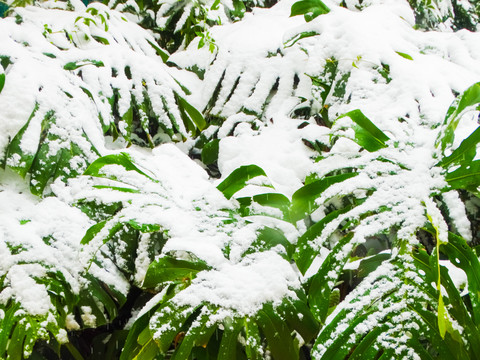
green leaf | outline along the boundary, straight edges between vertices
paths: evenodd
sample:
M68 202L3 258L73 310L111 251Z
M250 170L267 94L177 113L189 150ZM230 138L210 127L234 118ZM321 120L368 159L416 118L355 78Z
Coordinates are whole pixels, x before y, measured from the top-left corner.
M74 70L80 67L87 65L93 65L97 67L103 67L104 65L105 64L101 61L93 60L85 60L81 61L75 62L70 62L64 65L64 69L67 70Z
M249 248L242 254L242 258L243 257L251 253L255 253L268 250L273 248L278 245L282 245L285 249L288 258L291 258L294 249L292 244L287 240L282 231L268 227L264 227L259 233L256 240L252 242Z
M319 35L319 32L317 31L305 31L307 32L302 32L290 38L285 42L284 43L284 47L287 48L292 46L301 39L314 36Z
M6 13L9 8L9 5L8 5L2 1L0 1L0 16L1 18L5 17Z
M5 77L6 79L5 73L0 73L0 93L1 93L4 87L5 81Z
M436 140L436 146L441 145L441 150L444 151L447 147L453 143L456 128L463 112L468 110L472 107L478 105L480 102L480 82L473 85L464 92L459 99L455 100L448 110L444 121L445 129L441 132Z
M235 199L241 204L241 212L242 216L256 215L258 214L263 215L264 213L262 209L258 210L249 208L253 201L263 207L267 206L268 207L276 208L282 211L283 215L282 219L289 220L290 215L290 201L285 195L278 193L267 193L255 195L251 197L244 197ZM276 215L269 215L272 216Z
M147 41L155 50L157 54L158 55L159 55L164 63L165 63L168 61L169 55L166 51L162 49L155 44L149 40L147 38Z
M140 350L141 352L142 345L139 344L138 340L140 335L144 329L148 328L149 321L152 315L163 303L164 298L156 304L149 310L136 320L128 332L127 338L123 349L120 355L120 360L131 360Z
M475 131L470 134L466 139L462 141L458 148L453 151L451 155L447 157L442 159L437 165L447 168L451 165L460 165L464 167L468 165L474 158L476 154L476 146L480 141L480 126Z
M169 256L164 256L151 263L148 269L142 287L151 288L155 287L162 283L169 281L182 281L184 278L193 279L199 271L207 270L209 267L206 263L200 260L194 261L179 260Z
M136 356L131 359L134 360L145 360L158 359L159 348L158 347L156 343L153 339L149 339L143 346Z
M102 221L90 227L86 232L84 236L81 241L81 244L84 245L88 244L105 226L107 222L108 221Z
M259 166L255 165L249 165L245 166L242 166L236 169L221 183L216 188L221 191L228 200L237 192L245 187L247 182L251 179L260 176L266 176L265 172Z
M217 359L220 360L235 360L236 358L238 340L238 336L243 326L241 319L236 318L232 319L227 317L223 322L224 330L221 341Z
M170 347L175 337L180 331L181 328L190 316L195 312L196 308L188 305L179 308L168 302L167 305L157 310L154 316L150 322L150 328L155 335L154 339L157 343L160 349L160 352L164 354Z
M175 93L177 101L181 110L184 110L183 114L188 115L189 118L198 128L201 131L205 129L207 125L205 120L202 114L193 106L182 97L176 93Z
M138 168L134 163L132 158L127 153L123 153L117 154L113 154L104 156L96 160L85 170L84 175L88 175L96 177L104 177L116 180L115 176L110 176L100 171L104 166L111 165L119 165L125 168L126 171L135 171L140 174L146 177L154 182L159 182Z
M244 318L244 325L246 340L245 348L248 360L262 360L263 358L261 351L262 349L261 345L262 341L260 333L258 326L255 321L249 317Z
M330 344L321 359L328 360L333 359L337 360L348 358L347 355L351 352L351 348L356 344L358 336L359 336L355 330L358 325L365 321L368 316L368 313L361 313L349 321L348 326L340 335L334 338L331 337L332 333L336 330L340 320L345 318L347 314L345 309L342 309L332 321L327 326L323 328L316 340L313 349L324 344L329 340Z
M383 263L391 258L391 253L380 253L375 255L374 255L365 259L361 261L359 266L358 269L358 276L359 278L363 278L367 276L369 274L374 271Z
M105 38L100 36L92 35L92 38L98 42L103 44L105 45L109 45L109 41ZM103 62L102 65L103 67Z
M288 208L290 205L290 201L285 195L278 193L263 193L265 194L260 194L252 196L252 200L263 206L267 206L282 209Z
M132 193L142 193L139 190L130 188L113 186L103 185L94 185L93 188L100 189L109 189L121 192Z
M298 349L296 349L290 331L285 322L277 313L271 304L267 303L258 312L256 316L256 321L267 341L267 346L275 360L296 360L299 356Z
M388 328L388 327L384 325L382 326L378 326L368 333L354 349L354 350L348 360L359 360L374 359L377 357L377 353L381 351L378 347L370 354L366 356L369 352L369 350L373 348L376 344L378 339L378 336Z
M308 298L311 309L312 312L319 321L324 322L328 314L330 294L349 256L351 251L346 252L343 250L346 244L348 244L353 237L354 233L350 233L338 241L334 248L324 261L318 273L312 277L308 293ZM333 270L334 274L334 279L331 274Z
M317 334L320 326L318 322L314 317L307 304L307 299L304 293L299 291L296 291L298 298L296 299L284 299L281 305L277 308L277 312L284 318L290 328L298 332L303 339L305 343L309 343Z
M473 311L472 315L475 325L480 326L480 263L476 255L464 239L452 233L449 233L449 241L445 244L441 244L440 248L449 258L451 263L465 272L467 276L469 293Z
M13 302L6 310L2 318L0 318L0 358L4 356L7 350L8 345L10 336L13 328L17 320L15 315L20 308L20 304L17 302Z
M384 143L389 140L389 137L386 135L371 122L359 109L348 112L338 118L348 117L354 121L358 126L354 126L355 136L356 142L366 150L372 152L388 146Z
M12 169L23 177L25 177L31 167L35 157L35 153L27 153L22 150L21 145L22 140L23 136L36 112L38 109L38 103L37 103L28 120L24 126L20 130L11 141L7 148L7 165Z
M413 58L408 54L402 52L396 51L397 54L404 58L408 60L413 60Z
M352 205L345 208L331 212L316 223L308 228L306 232L297 240L296 252L293 256L298 268L301 272L304 275L312 263L315 257L319 254L319 250L315 247L312 246L311 241L320 236L325 226L340 215L345 213L352 209Z
M311 214L318 206L315 201L327 188L336 183L342 182L359 174L355 172L354 172L337 175L329 176L304 186L295 192L292 196L292 200L291 221L294 222L303 219L306 214Z
M447 327L451 327L452 326L449 319L446 311L445 308L443 300L443 297L440 293L439 297L438 306L438 327L441 336L443 340L447 331Z
M219 148L219 144L220 140L219 139L215 139L205 144L202 150L201 157L202 162L206 165L209 165L215 163L218 159Z
M304 15L306 21L308 22L312 20L318 16L323 14L327 14L330 10L321 0L301 0L293 4L291 8L291 12L290 16Z
M471 162L470 164L464 167L461 167L451 172L446 175L445 179L450 186L454 189L463 189L470 190L476 192L478 187L480 186L480 160L476 160Z
M188 360L194 346L199 346L206 347L209 339L215 330L217 325L214 322L213 324L209 322L211 314L213 313L208 312L201 313L200 317L197 317L191 327L189 328L179 346L172 356L171 360Z

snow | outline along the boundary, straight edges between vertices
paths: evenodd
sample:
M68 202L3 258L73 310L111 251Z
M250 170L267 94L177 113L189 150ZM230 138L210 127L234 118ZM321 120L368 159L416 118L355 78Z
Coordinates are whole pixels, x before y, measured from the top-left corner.
M209 268L199 272L188 287L176 294L171 301L179 307L194 307L205 304L219 307L215 321L234 316L253 316L266 303L280 304L284 298L296 299L295 291L316 274L343 234L338 229L352 220L353 239L334 256L337 261L348 259L355 246L366 243L370 237L392 231L411 247L420 244L415 233L429 221L437 230L439 243L448 243L447 215L454 230L469 242L473 238L468 209L456 190L446 191L445 171L437 165L441 153L434 143L445 128L444 115L457 94L480 80L480 32L448 31L448 22L435 31L414 30L415 16L406 0L364 1L360 12L353 0L343 9L336 0L325 1L332 11L307 23L302 16L289 17L293 0L281 0L272 9L256 9L235 23L223 17L222 24L208 29L215 42L215 51L198 47L198 39L168 57L173 67L166 66L151 45L156 36L134 23L136 16L122 13L97 2L87 8L76 0L73 12L61 8L63 3L48 2L15 10L24 22L17 25L13 16L0 20L0 54L9 56L12 63L5 68L6 82L0 94L0 155L8 167L0 172L0 278L6 279L0 290L0 307L13 298L27 314L47 318L56 311L48 287L38 280L60 272L76 296L87 287L86 272L125 296L132 285L142 286L151 261L167 254L186 260L202 260ZM319 179L348 168L360 174L328 188L316 200L312 221L322 220L329 206L340 204L344 197L366 200L332 220L310 244L319 253L303 277L281 246L245 255L265 226L281 230L293 246L306 229L306 222L288 223L280 210L251 205L261 216L239 217L237 198L269 192L284 194L289 200L311 174ZM101 168L102 177L76 176L50 179L41 197L31 195L27 182L36 178L22 179L11 170L28 167L23 157L6 148L28 121L18 150L32 158L43 143L50 158L77 146L82 154L70 158L66 174L81 174L98 156L126 153L145 175L114 163ZM361 309L392 290L427 302L415 287L403 284L401 276L417 282L425 273L412 270L402 251L392 249L392 259L367 276L328 317L327 324L344 309L351 311L330 338L342 332ZM408 338L398 325L418 326L415 312L405 310L409 300L388 301L357 326L349 341L355 342L392 314L391 327L378 342L389 349L398 344L397 355L418 357L408 349ZM204 130L205 138L219 138L218 179L211 179L202 163L191 158L196 140L183 124L176 95L182 96L197 109L223 121ZM128 247L122 239L104 243L117 224L157 225L165 238L160 252L152 255L150 231L139 234L131 274L124 274L129 261L114 259ZM358 144L352 118L338 116L359 108L389 139L385 148L369 153ZM148 121L146 133L160 126L175 134L153 134L153 150L130 143L135 137L124 117L135 103L142 104L149 99L152 113L136 108L143 121ZM267 175L253 179L229 201L215 187L240 166L259 165ZM86 231L99 220L88 217L81 209L83 203L123 205L115 214L105 215L105 225L88 244L80 244ZM478 111L463 113L450 152L478 126ZM321 78L327 63L339 63L332 91L321 101L322 89L312 83L312 78ZM296 117L293 112L307 105L314 109L327 108L332 128L318 126L313 116ZM465 273L443 260L456 286L465 294L469 293ZM99 321L90 306L82 306L80 317L84 326L95 327ZM78 330L80 320L66 310L65 330ZM165 298L162 291L135 315L137 319ZM329 146L329 151L321 154L304 145L307 140ZM115 141L103 131L116 122L121 138ZM334 285L342 268L330 269L326 279ZM161 27L171 1L154 16ZM63 344L69 339L64 329L58 329L57 340ZM330 340L315 347L317 357L331 344ZM335 88L345 76L348 80L342 95ZM110 103L115 93L120 96L114 115ZM347 263L344 269L357 270L360 260ZM190 71L195 67L205 71L203 80ZM178 32L186 19L186 11L176 25ZM81 66L71 71L63 68L71 62ZM135 191L122 193L111 188L117 186ZM402 270L393 261L406 261ZM317 34L300 39L304 31ZM180 83L193 93L187 96ZM442 14L452 9L439 8ZM448 208L445 215L440 202ZM389 68L385 77L380 70ZM55 139L45 140L47 133Z
M278 255L273 252L264 252L246 256L237 264L223 264L215 269L201 273L193 280L191 285L177 296L174 301L178 306L189 305L195 306L204 303L221 306L222 310L233 311L233 314L242 316L253 315L266 303L271 303L279 305L283 297L297 298L292 289L300 288L300 283L296 274L291 265ZM226 316L227 312L220 316Z

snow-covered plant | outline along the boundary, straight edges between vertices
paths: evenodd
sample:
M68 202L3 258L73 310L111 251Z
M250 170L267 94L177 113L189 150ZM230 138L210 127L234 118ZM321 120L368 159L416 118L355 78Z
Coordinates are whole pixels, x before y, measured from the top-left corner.
M4 1L0 5L0 75L0 358L13 359L304 359L480 359L480 290L478 250L480 218L479 170L480 35L476 30L478 7L477 1L350 0L212 1Z
M478 313L480 304L476 290L480 284L475 272L479 265L477 257L467 244L472 238L471 228L459 191L468 191L478 197L480 160L475 160L480 140L479 127L456 148L451 148L459 120L469 121L468 111L475 109L480 102L480 83L467 90L449 109L443 124L437 128L414 126L409 118L399 118L398 134L387 135L379 129L358 109L337 118L331 129L332 149L317 159L317 170L306 185L292 196L293 219L300 219L307 213L317 220L298 240L296 258L300 271L307 272L317 254L329 252L316 274L309 279L308 292L310 308L319 321L326 324L316 341L313 350L314 358L376 358L380 356L400 358L477 358L480 338ZM469 293L461 295L449 275L453 266L466 271ZM413 129L424 132L419 138L408 136ZM347 151L345 141L358 144ZM336 307L331 304L331 299L343 299Z
M137 17L137 22L147 29L153 30L160 46L172 53L182 47L188 46L194 38L199 37L199 47L206 45L212 53L215 49L215 42L208 29L212 26L241 19L246 13L256 6L264 7L273 5L276 1L268 0L180 0L145 1L139 2L128 0L104 0L109 7L114 8L120 11L133 14Z
M97 2L79 12L46 9L38 7L20 8L15 9L16 18L10 17L2 21L1 28L2 46L0 53L3 72L1 107L9 110L2 113L2 128L6 136L2 138L0 163L2 167L8 166L22 175L31 174L32 191L40 195L49 179L73 177L83 172L88 164L98 156L104 134L111 135L115 139L120 135L128 144L133 142L152 147L162 142L174 140L178 141L197 132L205 126L202 115L185 100L185 89L175 80L162 60L166 60L166 54L155 45L153 37L135 24L128 21L119 13L110 10ZM13 117L14 121L6 120Z
M238 210L230 204L224 196L229 198L244 186L248 180L264 174L259 167L241 168L231 174L215 189L205 178L205 173L174 148L164 147L159 149L156 165L143 170L125 153L102 157L91 164L85 174L91 176L94 189L83 191L76 195L83 208L90 207L89 214L97 207L116 209L88 230L82 242L88 246L84 250L92 254L92 262L100 251L105 258L122 259L116 266L138 286L156 294L140 312L129 333L121 359L137 358L150 359L162 354L178 358L199 357L209 354L215 358L230 359L243 350L249 359L263 359L267 350L277 359L294 359L298 357L299 347L313 339L318 329L318 324L307 307L305 294L290 263L293 247L282 231L251 219L250 225L237 215ZM174 162L184 168L175 174L162 175L162 169ZM192 182L197 185L192 197L191 188L186 195L184 186ZM283 227L292 230L292 226L284 222ZM299 338L292 337L293 330L299 334ZM183 219L179 223L172 219Z
M476 31L480 13L480 3L476 0L463 1L461 0L408 0L415 12L417 25L422 28L430 29L443 26L450 27L457 30L462 29L467 29L472 31Z

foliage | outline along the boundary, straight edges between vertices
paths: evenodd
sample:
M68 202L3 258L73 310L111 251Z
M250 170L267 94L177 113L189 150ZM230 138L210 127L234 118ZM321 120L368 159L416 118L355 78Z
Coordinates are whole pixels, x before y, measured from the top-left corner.
M226 1L222 0L196 1L178 0L133 2L122 0L104 1L110 7L118 10L136 15L141 26L154 31L159 45L169 52L175 52L181 47L189 45L192 40L198 36L200 36L199 47L207 46L212 53L215 49L215 43L208 29L215 25L220 25L225 22L238 20L242 18L246 12L255 6L271 6L276 1L262 0L240 0Z
M396 38L391 48L379 41L382 57L352 45L338 50L331 40L342 44L352 36L326 31L337 18L358 25L362 15L371 16L379 5L372 1L330 1L328 8L321 0L279 1L108 1L86 5L75 1L8 1L9 9L0 23L0 119L3 132L0 138L0 214L6 221L0 227L0 357L8 359L286 359L480 359L480 265L478 255L480 212L480 128L477 120L480 103L480 82L458 92L462 85L448 83L446 99L455 99L440 120L430 100L446 89L429 81L427 101L422 90L410 95L412 102L398 100L406 108L374 110L376 101L383 107L383 92L397 96L407 69L416 75L416 64L443 48L429 49L425 36L417 49ZM297 164L284 164L280 176L268 160L262 165L244 160L227 172L230 141L242 141L246 153L250 138L291 132L288 142L298 142L310 167L299 175L284 170ZM413 35L424 34L410 28L475 31L479 13L476 1L409 1L411 18L395 17ZM299 177L294 191L283 191L282 177ZM455 70L473 63L474 54L464 62L457 60ZM222 28L240 29L222 37ZM461 31L458 40L475 36ZM266 41L242 40L253 35Z

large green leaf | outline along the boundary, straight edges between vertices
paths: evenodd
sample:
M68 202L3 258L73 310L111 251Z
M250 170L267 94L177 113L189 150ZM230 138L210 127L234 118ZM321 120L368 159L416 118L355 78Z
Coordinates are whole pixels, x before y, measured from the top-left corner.
M291 333L283 319L279 316L271 304L265 304L261 310L257 313L256 320L259 327L267 340L268 346L274 360L293 360L298 359L299 355L292 338Z
M20 130L13 138L8 146L7 151L7 165L18 173L23 177L25 177L31 167L35 157L35 153L32 153L24 151L21 146L22 140L25 133L30 124L31 121L35 116L39 108L38 102L36 103L34 108L29 118L25 124Z
M317 334L320 326L317 320L316 320L307 304L307 298L303 292L297 291L298 299L292 299L288 298L284 299L282 303L276 310L286 321L290 329L293 329L301 335L305 343L309 343Z
M242 166L236 169L222 182L216 188L221 191L228 200L237 192L246 186L248 181L253 178L260 176L266 176L266 175L263 169L256 165L249 165L245 166Z
M463 270L467 275L469 295L472 306L472 316L476 325L480 327L480 263L477 257L471 248L467 244L464 239L452 233L449 233L449 241L446 243L441 245L441 249L448 257L453 265Z
M472 161L476 154L476 147L480 140L480 126L462 142L457 149L454 150L451 155L441 160L438 165L447 168L453 165L460 165L464 167L469 165L468 164Z
M198 128L201 132L207 126L206 122L202 114L186 100L178 94L177 93L176 98L179 104L180 109L184 117L188 117L188 120L193 122Z
M444 122L445 128L439 135L436 141L436 146L441 145L441 150L444 151L447 147L453 143L456 128L463 112L474 106L478 105L480 102L480 83L476 83L466 90L459 99L455 100L448 110Z
M158 309L150 322L150 328L155 329L160 327L163 331L156 331L154 337L155 342L157 343L161 353L165 353L170 347L176 336L180 331L181 328L190 316L195 312L196 308L188 305L180 307L174 306L169 303L166 307Z
M330 295L343 268L351 253L343 251L344 246L350 242L354 234L351 233L344 237L337 243L332 251L323 262L321 267L317 274L312 277L308 292L308 296L310 307L312 312L319 321L324 322L328 314Z
M168 281L181 281L186 278L193 279L199 271L207 270L209 267L206 263L200 260L192 261L180 260L170 256L163 256L151 263L148 269L143 283L143 287L152 288Z
M265 227L259 231L257 238L243 254L242 256L253 253L269 250L279 245L283 246L287 255L287 258L291 258L293 254L293 245L289 242L285 236L282 231L268 227Z
M116 180L116 177L101 172L102 168L108 165L119 165L123 167L127 171L135 171L140 174L148 178L154 182L158 182L136 166L131 156L123 152L119 154L113 154L104 156L96 160L85 170L84 175L88 175L98 177L104 177Z
M327 14L330 10L321 0L301 0L293 4L291 8L291 12L290 16L304 15L306 21L308 22L312 20L318 16L323 14Z
M478 191L477 189L480 185L480 160L476 160L471 162L465 167L461 167L451 172L446 175L445 179L450 186L455 189L463 189L470 190L474 192Z
M359 109L348 112L338 118L348 117L353 120L357 124L353 128L355 132L355 141L367 151L372 152L379 150L379 149L387 147L386 142L390 138L386 135L372 123L372 121L365 116Z
M193 347L198 346L206 347L209 339L215 330L216 325L209 322L210 317L213 313L207 312L201 314L194 320L194 324L191 325L177 349L172 356L172 360L178 360L189 359L190 355L192 351Z
M223 322L224 326L224 330L221 341L218 355L217 360L236 360L237 356L238 337L243 325L242 319L237 318L233 319L227 317Z
M319 253L319 248L311 243L322 233L322 232L326 225L339 216L351 210L351 206L344 207L345 208L331 212L316 223L308 228L304 234L298 238L297 243L296 250L293 257L300 271L305 274L315 258Z
M295 192L292 196L292 202L291 221L295 222L303 218L307 214L311 213L320 206L315 201L327 188L334 184L342 182L359 174L355 172L351 172L338 175L329 176L304 186Z

